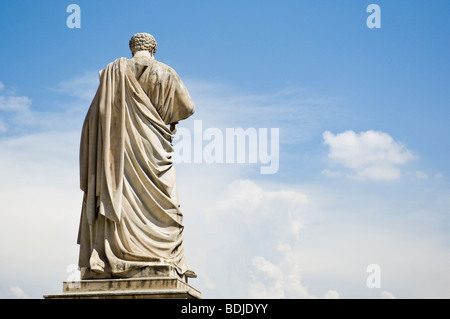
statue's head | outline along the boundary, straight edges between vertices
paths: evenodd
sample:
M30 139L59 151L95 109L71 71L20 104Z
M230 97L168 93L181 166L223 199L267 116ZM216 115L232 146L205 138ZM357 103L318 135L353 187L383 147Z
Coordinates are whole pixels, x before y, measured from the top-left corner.
M135 52L141 51L146 50L144 51L149 51L152 56L154 55L157 49L157 44L155 39L151 34L145 33L137 33L130 39L129 44L130 49L134 57Z

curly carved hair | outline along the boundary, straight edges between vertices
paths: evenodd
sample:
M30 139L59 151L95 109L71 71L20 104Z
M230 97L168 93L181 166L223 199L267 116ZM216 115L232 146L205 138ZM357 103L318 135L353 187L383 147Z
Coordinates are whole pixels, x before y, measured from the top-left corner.
M157 48L157 44L155 39L151 34L145 33L137 33L130 39L129 44L130 50L134 56L135 52L145 50L149 51L151 55L155 55Z

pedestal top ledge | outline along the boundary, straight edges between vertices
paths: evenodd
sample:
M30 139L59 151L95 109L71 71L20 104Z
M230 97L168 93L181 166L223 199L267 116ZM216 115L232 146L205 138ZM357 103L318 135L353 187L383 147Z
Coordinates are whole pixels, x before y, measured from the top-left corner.
M189 285L185 282L177 278L169 277L156 277L151 278L108 279L101 279L85 280L70 282L63 282L63 294L53 294L44 296L45 299L201 299L201 292Z

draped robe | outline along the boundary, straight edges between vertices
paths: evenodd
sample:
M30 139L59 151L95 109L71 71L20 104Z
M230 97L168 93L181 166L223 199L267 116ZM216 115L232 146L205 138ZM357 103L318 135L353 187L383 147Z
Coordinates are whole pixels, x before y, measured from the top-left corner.
M80 247L79 264L80 268L117 277L127 277L128 272L148 266L158 265L173 266L181 276L189 270L184 254L182 214L179 207L173 159L172 133L167 126L185 119L194 113L194 105L184 85L176 72L168 66L151 58L118 59L100 71L100 84L85 119L82 130L80 148L80 187L84 193L78 239Z

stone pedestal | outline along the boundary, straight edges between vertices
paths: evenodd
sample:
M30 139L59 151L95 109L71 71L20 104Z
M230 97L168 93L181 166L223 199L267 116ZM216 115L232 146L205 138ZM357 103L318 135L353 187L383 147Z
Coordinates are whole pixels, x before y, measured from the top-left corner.
M73 282L63 282L63 293L43 296L46 299L201 299L201 293L197 290L189 285L184 281L178 278L168 277L150 277L142 278L114 279L98 279L84 280Z

